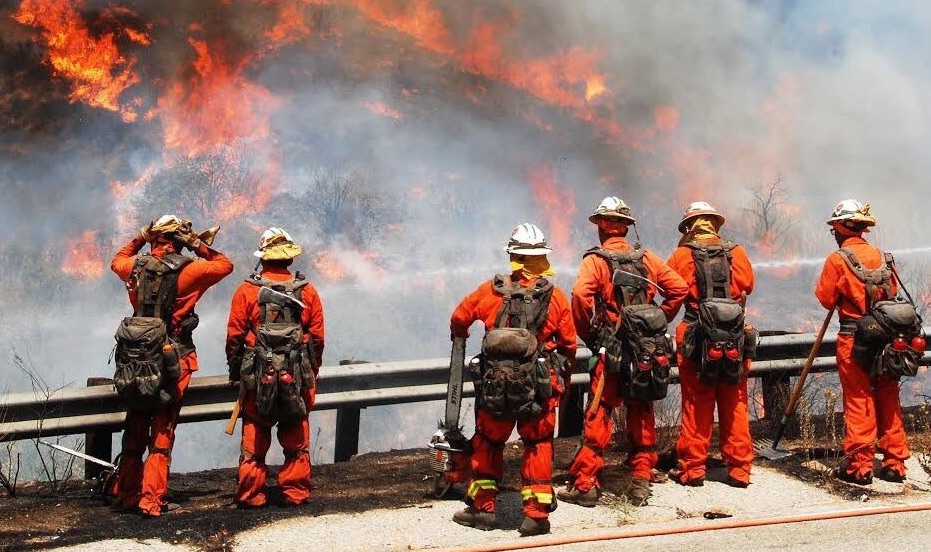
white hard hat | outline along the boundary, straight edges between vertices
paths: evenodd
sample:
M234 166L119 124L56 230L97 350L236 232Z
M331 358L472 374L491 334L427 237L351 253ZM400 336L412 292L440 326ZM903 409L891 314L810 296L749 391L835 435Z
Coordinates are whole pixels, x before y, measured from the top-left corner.
M715 208L705 201L697 201L691 203L684 212L683 217L679 223L678 230L684 234L688 232L688 223L695 218L701 216L709 216L718 220L718 227L724 224L725 220L724 216L717 212Z
M279 260L292 259L300 255L302 251L300 246L294 243L290 235L284 230L278 227L271 227L264 231L259 240L259 248L253 254L257 257L267 260Z
M632 215L631 209L624 201L614 196L605 197L589 217L589 222L596 223L599 218L616 219L627 224L635 224L636 220Z
M171 234L185 227L190 228L190 222L182 220L177 216L172 214L168 214L160 217L151 223L150 231L156 234Z
M838 203L827 222L828 226L836 222L851 223L845 225L863 227L874 226L876 223L875 217L869 213L870 205L864 205L859 201L855 199L845 199Z
M529 223L524 223L517 226L512 232L507 246L505 247L505 251L511 254L534 255L545 255L554 250L547 245L546 238L542 231L536 225Z

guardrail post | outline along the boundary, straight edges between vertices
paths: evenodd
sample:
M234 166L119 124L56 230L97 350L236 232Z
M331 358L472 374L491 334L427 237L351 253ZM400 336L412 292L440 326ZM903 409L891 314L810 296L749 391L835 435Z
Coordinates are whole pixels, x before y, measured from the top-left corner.
M340 408L337 410L336 423L336 433L335 437L336 441L334 451L334 462L344 462L349 460L358 453L358 446L360 427L361 408Z
M342 407L337 409L335 435L334 458L334 463L349 461L353 455L358 454L358 447L360 428L361 408L357 407ZM366 363L369 361L347 360L340 360L338 365L343 366Z
M88 455L110 462L112 459L112 432L100 431L85 433L85 450ZM85 461L84 466L84 479L92 479L99 476L104 467L93 462ZM92 377L87 379L87 387L95 386L112 385L113 381L109 378L97 377Z
M770 372L761 376L762 393L764 413L764 420L778 422L786 409L790 392L790 377L788 372Z

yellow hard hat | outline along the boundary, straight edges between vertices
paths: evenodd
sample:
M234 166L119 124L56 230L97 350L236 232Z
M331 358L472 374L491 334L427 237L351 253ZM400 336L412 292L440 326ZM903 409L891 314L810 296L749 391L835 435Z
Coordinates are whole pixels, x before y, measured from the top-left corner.
M271 227L264 231L259 240L259 248L254 252L254 256L261 258L263 260L284 260L296 258L302 253L302 248L298 245L294 243L290 235L283 229L276 227Z

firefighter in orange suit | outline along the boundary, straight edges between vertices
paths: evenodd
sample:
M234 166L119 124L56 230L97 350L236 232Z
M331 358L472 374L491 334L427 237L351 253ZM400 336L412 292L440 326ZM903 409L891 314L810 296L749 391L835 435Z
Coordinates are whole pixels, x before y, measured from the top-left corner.
M296 277L288 268L295 257L301 254L301 249L283 229L273 227L265 231L260 238L259 249L253 254L261 259L261 271L239 286L232 298L227 328L226 351L230 372L230 380L245 386L239 379L249 368L243 365L243 350L256 346L261 321L259 297L261 283L292 283L303 280L303 276L298 272ZM239 487L234 500L238 508L258 508L267 505L266 487L267 469L265 458L271 443L271 429L277 421L264 418L258 413L256 389L252 388L242 395L242 435L240 463L238 473ZM278 481L285 506L296 506L307 502L311 495L310 431L308 418L305 414L301 419L278 422L277 437L284 454L284 463L278 473ZM310 345L311 365L314 381L321 365L324 346L324 317L321 300L315 288L309 283L300 282L300 287L294 289L300 298L299 313L302 343ZM315 403L316 387L312 385L299 390L307 412Z
M547 514L555 508L552 483L553 442L556 416L555 409L570 377L570 370L576 354L577 338L567 297L561 289L552 287L546 312L540 309L540 325L537 335L538 343L543 345L542 356L554 351L565 358L559 367L549 362L549 383L553 394L537 404L539 414L529 419L516 420L495 415L488 405L483 406L481 398L477 400L475 433L471 441L471 478L466 494L467 508L455 514L453 520L460 524L484 530L495 528L495 505L498 481L503 477L503 449L515 426L524 444L521 478L524 521L518 531L523 536L545 533L551 529ZM546 255L551 251L541 230L533 224L525 223L516 227L505 250L509 253L512 273L484 283L461 301L452 314L450 328L453 337L468 337L470 325L481 320L487 333L500 326L498 319L505 306L504 296L494 286L499 282L529 290L546 283L553 273Z
M111 261L111 269L126 283L131 303L137 310L137 297L133 275L137 256L146 243L150 244L152 256L159 258L172 253L181 253L186 246L198 257L181 268L177 282L177 290L172 309L171 325L173 336L180 345L180 374L170 403L153 411L138 411L130 408L127 413L118 473L112 492L115 498L111 506L118 511L138 509L143 515L156 517L173 507L165 500L171 451L182 399L193 373L198 370L198 360L192 338L193 327L196 326L195 304L207 290L232 272L233 266L229 258L209 247L218 228L214 228L198 235L191 230L191 224L173 215L165 215L142 229L130 242L123 246ZM142 457L147 448L149 453L144 463Z
M875 446L878 437L878 448L883 456L879 478L899 483L905 479L906 471L904 461L910 457L900 404L898 379L881 374L871 379L870 369L854 359L853 352L855 322L867 312L867 286L855 276L840 254L835 251L827 257L815 289L815 296L826 309L837 308L839 314L841 329L837 337L836 358L839 377L843 393L845 428L844 448L845 464L835 471L834 475L845 481L860 484L872 483ZM863 236L876 222L868 207L853 199L846 199L838 204L827 222L839 247L851 249L865 269L877 269L884 263L883 252L867 242ZM888 299L881 286L875 286L877 294L873 301ZM896 278L890 278L890 290L894 297L898 289Z
M707 385L699 379L697 361L684 357L682 343L690 324L696 324L698 304L701 297L692 248L687 245L720 244L725 243L718 233L726 218L705 201L690 203L677 229L684 235L668 260L668 265L681 275L689 286L684 319L676 328L677 353L682 405L680 434L676 445L677 467L669 473L672 480L687 486L701 486L704 482L708 452L711 442L715 408L717 404L722 456L728 468L727 484L745 489L750 483L751 463L755 455L749 429L747 377L750 369L750 358L743 357L743 373L736 384L719 381ZM743 303L754 287L754 273L746 252L741 246L735 245L731 252L730 298Z
M575 481L557 495L560 500L593 507L598 501L598 476L604 465L604 451L612 436L612 409L627 403L628 463L632 469L633 484L630 497L638 504L644 504L650 495L650 484L657 461L654 408L652 401L625 399L621 394L621 373L605 373L603 363L598 362L591 375L591 396L596 397L598 388L602 389L599 405L585 417L582 445L568 469ZM601 324L616 328L620 308L614 295L611 265L605 258L594 254L587 254L583 259L572 293L572 314L578 334L591 350L598 351L597 328L592 327L592 320L598 318ZM617 197L606 197L588 219L597 226L601 249L611 252L628 252L634 249L626 238L630 226L636 222L629 207ZM663 300L661 308L670 322L685 299L688 289L684 280L652 251L644 250L642 260L648 279L662 287ZM657 292L655 285L646 284L646 303L652 302Z

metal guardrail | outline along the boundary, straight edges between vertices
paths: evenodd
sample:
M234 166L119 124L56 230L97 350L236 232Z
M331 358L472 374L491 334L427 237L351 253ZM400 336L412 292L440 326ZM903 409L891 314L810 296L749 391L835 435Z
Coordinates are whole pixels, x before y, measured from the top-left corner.
M347 459L358 450L359 410L366 407L446 399L449 360L445 358L391 362L375 362L321 367L315 411L337 409L336 462ZM55 392L46 400L31 392L13 394L0 398L0 442L50 436L86 433L89 454L92 440L98 456L109 456L110 440L107 434L121 430L125 417L125 408L110 385L65 389ZM814 342L814 333L761 336L750 376L763 378L765 412L780 414L787 395L789 376L799 374ZM237 390L229 385L226 376L194 377L186 392L179 423L229 419ZM570 392L580 399L587 390L589 380L586 368L591 352L580 347ZM812 368L813 373L837 370L834 359L836 334L825 337ZM581 407L576 413L565 412L560 420L561 436L581 430ZM464 397L474 397L472 382L465 382ZM567 400L566 405L581 404L581 400Z

